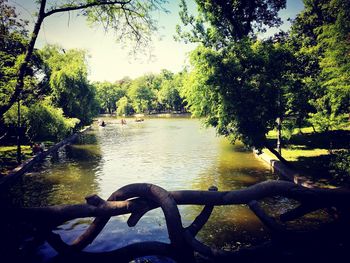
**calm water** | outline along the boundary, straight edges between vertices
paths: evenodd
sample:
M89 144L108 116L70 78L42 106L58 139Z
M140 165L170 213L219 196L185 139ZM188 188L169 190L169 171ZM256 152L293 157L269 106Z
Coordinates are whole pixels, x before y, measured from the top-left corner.
M170 119L147 119L140 124L128 119L126 125L121 125L119 120L106 118L107 126L103 128L95 126L80 138L80 142L61 150L55 157L51 157L24 177L18 191L25 197L19 201L25 206L37 206L82 203L86 195L96 193L103 198L108 198L110 194L122 186L132 183L143 182L156 184L168 190L192 189L204 190L213 185L222 190L240 189L273 177L265 164L255 158L250 151L245 151L242 145L230 145L225 139L217 137L214 130L202 128L198 120L179 118ZM216 207L209 221L197 237L205 243L216 247L233 248L261 241L267 238L268 234L259 221L245 206L228 206L224 207ZM148 240L168 241L164 220L160 210L157 209L146 214L135 228L129 228L126 224L127 216L113 217L98 238L86 249L92 251L111 250L137 241ZM71 241L87 227L91 219L77 219L60 226L57 230L66 241ZM198 206L180 207L183 223L187 225L197 216L202 208ZM44 244L38 252L38 261L45 261L56 254L48 245Z

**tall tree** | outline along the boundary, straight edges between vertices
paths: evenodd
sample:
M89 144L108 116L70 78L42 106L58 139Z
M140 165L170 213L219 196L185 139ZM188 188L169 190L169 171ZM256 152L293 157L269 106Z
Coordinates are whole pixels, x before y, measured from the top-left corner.
M310 103L314 108L309 120L314 126L322 130L327 130L331 128L336 127L343 121L345 113L349 113L350 90L350 44L350 2L338 0L331 1L321 0L310 0L304 1L305 9L298 15L293 24L292 33L297 47L296 52L300 60L304 62L305 73L303 77L303 81L312 94L310 98Z
M145 45L151 40L151 33L157 29L155 21L151 16L152 11L162 9L163 0L150 0L146 1L132 0L121 0L117 1L109 0L88 0L62 1L48 5L46 0L39 0L40 5L35 25L25 52L23 60L20 64L17 74L17 78L14 90L7 100L5 104L0 105L0 112L1 116L14 104L22 92L27 69L31 59L37 37L44 19L54 14L72 11L80 11L80 15L86 16L92 23L102 23L105 29L111 29L115 31L118 40L122 40L127 39L135 42L138 47Z
M28 33L26 29L27 22L19 18L15 8L7 4L7 0L0 0L0 95L1 93L0 102L0 107L6 105L8 101L15 89L16 79L16 75L19 65L23 59L22 55L25 51L28 43ZM35 77L37 72L41 70L42 63L40 57L35 53L30 62L27 68L26 75L24 82L23 93L21 99L26 99L29 95L32 97L38 95L40 86L39 80Z
M278 11L285 6L285 1L256 0L252 1L201 1L197 0L199 16L195 17L188 14L184 0L181 15L183 23L189 31L185 31L178 26L178 36L186 41L199 42L201 46L191 54L192 71L185 82L182 94L186 99L189 108L195 115L204 117L207 124L216 127L218 133L236 139L240 139L247 145L260 148L266 146L270 148L279 158L283 159L274 149L267 144L266 133L276 126L275 120L285 113L286 102L284 94L292 82L292 54L278 37L265 40L257 40L257 33L263 31L268 27L278 25L282 22L277 15Z
M49 76L49 80L51 91L50 95L54 105L63 109L64 114L69 117L77 118L84 124L88 124L96 114L97 108L97 102L95 96L95 88L89 84L87 77L86 52L82 50L73 49L64 51L57 46L46 46L41 52L46 65L46 71Z

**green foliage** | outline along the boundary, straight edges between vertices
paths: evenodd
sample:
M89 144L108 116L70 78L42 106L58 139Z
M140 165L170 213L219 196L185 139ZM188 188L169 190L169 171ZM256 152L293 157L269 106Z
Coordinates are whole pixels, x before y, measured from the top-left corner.
M0 0L0 80L1 103L5 103L6 98L14 89L14 79L18 70L17 60L19 60L19 56L24 50L27 43L27 33L26 29L27 22L18 19L17 14L15 8L8 5L6 0Z
M309 118L310 122L321 130L334 129L338 127L344 119L343 115L349 111L350 93L349 79L350 61L349 53L350 51L349 39L350 35L350 1L334 0L332 1L322 0L320 1L305 1L305 9L302 13L298 15L293 25L292 34L297 44L296 53L300 59L304 64L305 73L303 77L303 81L312 94L309 98L309 103L314 108L310 111Z
M62 109L52 106L48 101L33 104L29 109L27 119L28 117L28 128L27 133L32 141L39 140L53 140L57 141L62 139L73 132L74 127L79 123L79 120L75 118L68 118L64 117Z
M186 98L190 111L196 116L204 118L206 124L216 127L219 134L242 140L245 144L261 148L266 142L265 134L276 126L275 120L276 116L288 121L282 125L285 131L301 126L307 118L317 129L324 130L339 127L344 123L344 113L348 112L350 99L349 88L349 44L349 3L340 0L328 1L305 1L306 8L295 20L291 34L281 33L265 40L257 40L256 33L281 22L276 13L285 6L285 1L197 1L199 15L195 17L188 13L186 2L182 1L180 14L183 24L189 31L184 31L178 26L178 36L186 41L203 43L191 55L192 70L185 82L181 95Z
M132 104L134 109L136 113L142 113L149 112L151 109L153 100L155 99L155 93L152 89L152 84L153 84L152 80L147 76L145 76L137 79L133 81L129 90L128 91L128 97L132 100Z
M322 109L324 110L319 110L315 113L309 113L309 117L308 119L309 123L313 126L316 131L323 132L334 129L338 129L343 128L346 126L348 120L348 116L346 114L338 115L332 113L330 114L326 111L328 110Z
M177 111L181 110L182 106L182 98L180 97L178 84L172 77L171 79L167 79L162 82L161 87L157 95L159 103L169 110L173 110Z
M19 105L15 104L4 114L3 118L4 124L8 127L14 128L17 127L18 121L18 106ZM26 127L28 124L28 116L29 108L22 104L20 105L21 117L21 124L20 122L21 127Z
M278 11L286 6L286 0L256 0L252 1L232 0L196 0L199 15L196 18L188 13L186 1L182 0L180 6L180 17L184 26L191 31L184 30L179 26L177 26L178 37L190 42L199 42L206 46L218 49L227 45L233 41L238 41L247 37L253 36L258 32L265 31L267 27L277 26L281 24L281 20L278 16Z
M99 103L100 107L102 110L102 112L106 112L110 114L116 110L116 103L118 100L126 95L126 92L121 86L107 82L104 82L100 83L95 83L94 85L96 89L97 93L96 91L97 100Z
M118 100L116 104L117 110L117 115L120 116L126 116L130 115L134 112L131 104L126 96L124 96Z
M265 134L275 126L275 119L286 111L284 94L293 80L291 76L291 54L284 46L267 41L255 41L247 39L219 51L204 47L200 47L191 54L191 62L193 69L184 83L182 94L186 99L189 109L195 116L204 117L206 124L216 127L219 134L241 140L249 146L262 147L266 141Z
M306 115L305 111L300 109L296 105L304 104L303 97L299 98L300 93L294 94L302 86L298 77L296 60L293 54L289 41L289 35L281 34L273 38L265 40L257 40L256 34L264 30L268 27L279 25L281 21L277 14L280 9L285 7L286 1L198 1L198 17L189 15L185 1L181 2L182 8L180 16L185 27L190 28L191 32L184 32L178 27L178 35L186 41L203 43L191 55L192 70L184 83L184 87L181 94L185 99L191 112L196 116L205 118L205 124L216 127L218 133L235 139L239 139L249 146L262 147L266 142L266 133L276 126L275 120L278 116L282 118L289 115Z
M28 33L26 29L28 22L19 18L14 7L8 5L6 0L0 0L0 95L0 106L6 105L15 88L16 80L19 67L24 58L23 53L25 52L28 41ZM40 90L42 88L39 80L36 76L36 73L41 70L42 62L37 53L35 52L26 71L26 76L24 80L24 91L20 99L26 99L30 96L30 99L36 99L46 89Z
M348 149L346 150L341 150L335 153L331 161L330 166L334 171L334 176L338 179L342 181L350 181L350 150Z
M25 132L30 141L49 140L53 140L57 141L61 139L70 134L79 122L79 120L75 118L66 118L63 114L63 110L55 107L47 100L44 101L40 101L27 107L28 106L21 105L21 126L25 128ZM4 122L8 127L13 128L17 127L17 105L13 105L10 110L5 113L4 118Z
M115 84L107 82L98 83L94 83L96 91L97 99L99 103L101 111L111 113L116 110L118 115L129 115L135 113L157 113L171 110L176 111L184 111L184 103L183 98L179 95L183 84L184 72L176 74L164 69L158 74L147 74L133 80L128 78L124 78L115 82Z
M95 97L95 88L88 83L87 76L86 51L73 49L66 51L56 46L47 46L41 51L46 65L46 73L50 76L49 81L51 89L51 96L54 105L62 108L65 115L69 117L78 118L82 124L88 124L96 114L98 109L98 104Z

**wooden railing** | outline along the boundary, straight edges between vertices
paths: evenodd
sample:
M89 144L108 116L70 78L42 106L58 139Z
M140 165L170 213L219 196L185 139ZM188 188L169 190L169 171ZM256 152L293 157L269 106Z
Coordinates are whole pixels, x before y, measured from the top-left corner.
M95 195L86 197L86 204L65 205L35 208L9 208L1 220L8 220L13 223L24 220L30 222L37 229L36 235L45 240L65 259L64 263L70 261L81 262L127 262L138 257L150 255L161 255L169 257L178 262L194 262L198 255L215 262L229 261L233 260L248 262L253 258L257 258L268 255L274 255L283 253L281 249L282 244L289 246L293 244L302 246L302 242L313 242L323 235L339 237L339 229L341 234L348 235L350 220L350 189L322 189L308 188L285 181L267 181L239 190L220 192L213 186L207 191L184 190L180 191L168 191L158 186L144 183L127 185L114 192L106 201ZM237 251L228 251L212 248L196 239L197 234L209 219L214 206L232 205L247 204L254 213L271 232L272 239L268 242L255 247L243 248ZM136 225L145 213L158 207L162 209L165 217L170 243L156 242L142 242L133 244L108 252L87 252L82 250L95 239L112 216L130 214L127 224L131 227ZM329 212L331 220L323 226L311 231L296 232L286 228L284 222L293 220L320 209L324 209ZM73 218L95 217L95 219L84 233L70 244L65 243L60 236L52 231L56 227ZM276 217L269 216L258 203L262 198L279 196L297 200L300 205ZM179 205L204 205L203 209L190 226L184 228L178 208Z

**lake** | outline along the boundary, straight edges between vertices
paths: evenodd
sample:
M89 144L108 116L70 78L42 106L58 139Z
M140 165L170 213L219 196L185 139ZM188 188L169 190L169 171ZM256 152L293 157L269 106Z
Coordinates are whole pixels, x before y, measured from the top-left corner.
M253 153L239 144L232 145L224 138L216 136L214 129L203 128L199 120L187 118L147 118L142 122L136 122L132 119L126 119L127 125L120 125L120 119L104 118L107 124L104 128L94 125L91 130L80 136L79 142L61 149L56 156L48 158L29 173L16 186L17 198L16 202L24 206L40 206L81 203L85 202L84 197L95 193L106 200L113 191L127 184L147 182L158 185L168 190L181 190L185 189L206 190L211 186L217 186L219 191L223 191L243 188L262 181L275 178L266 164L254 157ZM220 248L233 249L261 242L269 238L268 232L251 211L242 205L215 208L209 221L198 235L198 239L209 245ZM108 251L134 242L146 240L168 241L164 217L159 208L146 214L140 221L136 227L130 228L126 225L127 215L112 218L103 231L91 245L85 249L89 251ZM71 241L87 227L91 219L77 219L66 223L57 229L65 241ZM190 224L203 208L199 206L181 206L180 211L184 227ZM46 243L40 247L34 261L39 262L46 262L57 253Z

